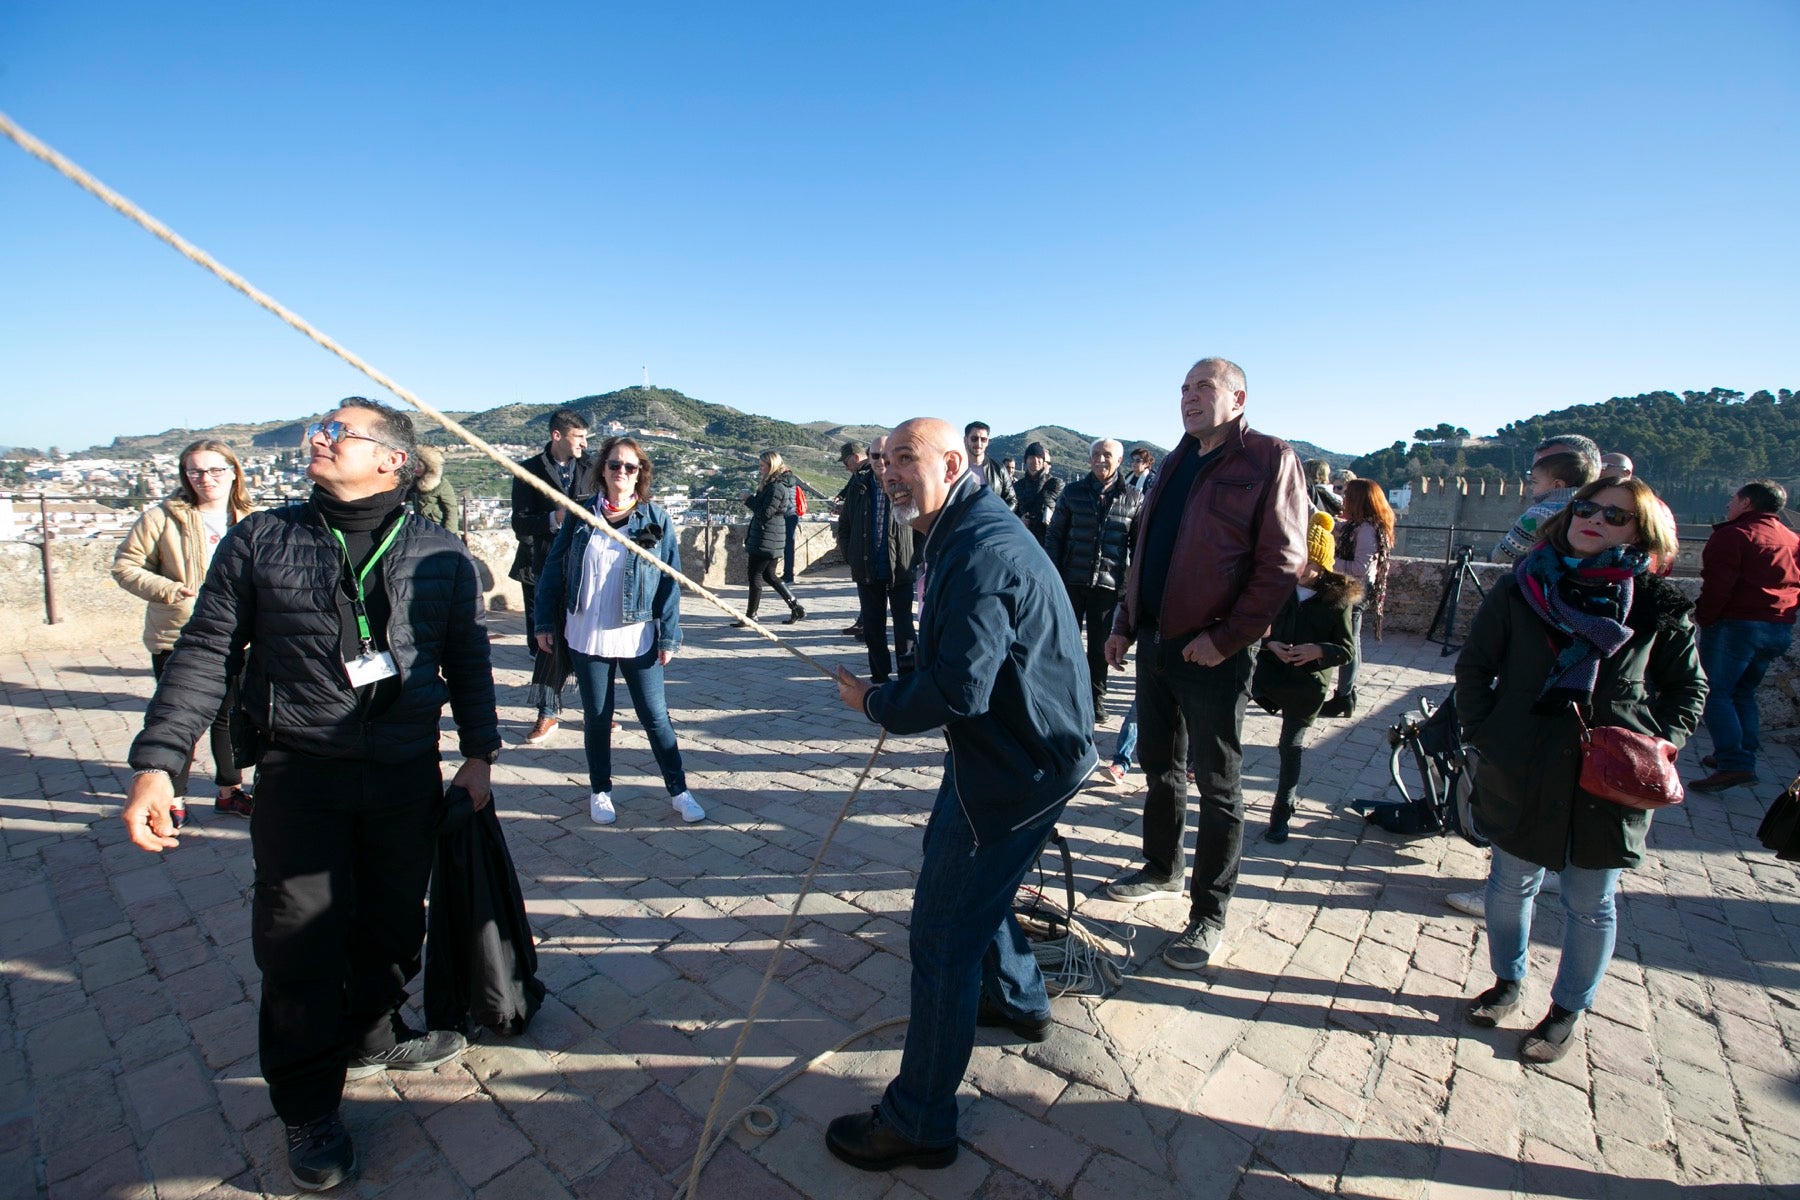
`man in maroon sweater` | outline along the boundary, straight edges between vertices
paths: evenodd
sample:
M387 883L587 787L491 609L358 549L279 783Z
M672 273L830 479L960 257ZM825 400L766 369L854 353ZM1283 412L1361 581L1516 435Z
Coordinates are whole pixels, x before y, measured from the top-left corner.
M1701 763L1714 773L1689 785L1694 791L1713 792L1756 781L1759 719L1756 691L1770 664L1789 650L1800 602L1800 537L1782 521L1788 494L1779 482L1753 479L1736 493L1727 508L1727 520L1714 526L1702 555L1702 586L1694 617L1700 629L1700 658L1710 686L1704 716L1715 753Z

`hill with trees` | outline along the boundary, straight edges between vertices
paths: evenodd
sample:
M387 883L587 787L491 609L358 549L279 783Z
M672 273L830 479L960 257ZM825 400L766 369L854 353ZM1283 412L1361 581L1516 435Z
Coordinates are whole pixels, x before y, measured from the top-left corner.
M1418 476L1481 479L1519 479L1528 472L1535 445L1554 433L1581 433L1594 439L1604 451L1625 453L1633 459L1637 473L1658 490L1684 520L1717 519L1731 493L1748 478L1771 477L1787 486L1791 495L1800 493L1800 394L1786 388L1748 393L1715 387L1708 391L1660 391L1556 410L1510 423L1488 438L1473 438L1467 429L1441 422L1435 429L1418 429L1411 445L1401 441L1352 461L1349 469L1394 488Z

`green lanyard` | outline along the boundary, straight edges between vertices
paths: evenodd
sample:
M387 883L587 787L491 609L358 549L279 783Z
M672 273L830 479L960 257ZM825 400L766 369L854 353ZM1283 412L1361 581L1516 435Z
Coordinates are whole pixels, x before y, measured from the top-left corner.
M351 563L347 544L341 532L334 527L330 530L339 543L355 589L352 601L352 609L355 616L364 655L372 649L372 636L367 617L363 581L397 538L406 519L404 513L360 570Z

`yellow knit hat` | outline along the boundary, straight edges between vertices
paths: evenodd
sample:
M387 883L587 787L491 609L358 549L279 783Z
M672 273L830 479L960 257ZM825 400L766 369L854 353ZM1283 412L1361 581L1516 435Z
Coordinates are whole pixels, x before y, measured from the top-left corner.
M1336 523L1331 515L1322 511L1313 512L1307 535L1307 552L1309 561L1325 571L1332 571L1335 567L1335 546L1331 531Z

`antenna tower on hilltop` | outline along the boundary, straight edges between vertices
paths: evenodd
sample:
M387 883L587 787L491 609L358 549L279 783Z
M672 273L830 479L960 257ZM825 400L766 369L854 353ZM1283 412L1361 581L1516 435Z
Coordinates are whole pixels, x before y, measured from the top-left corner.
M642 369L643 388L648 389L649 387L649 380L648 376L647 365L643 365Z

